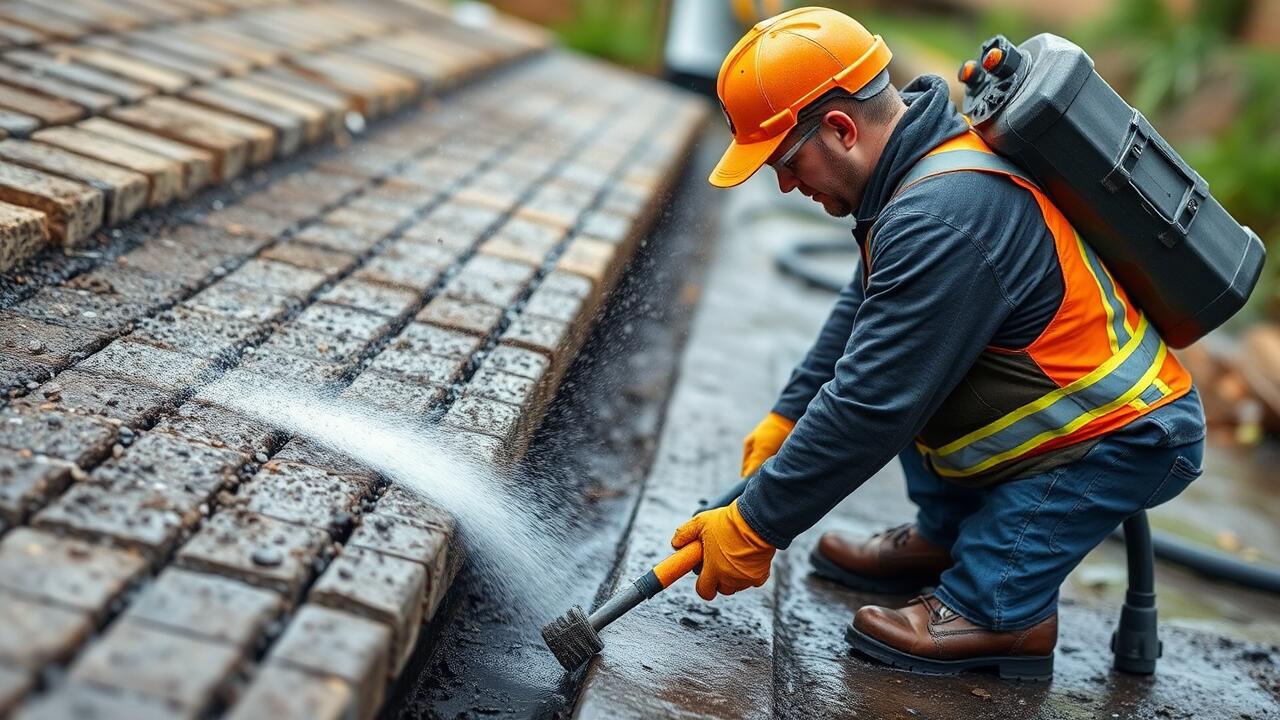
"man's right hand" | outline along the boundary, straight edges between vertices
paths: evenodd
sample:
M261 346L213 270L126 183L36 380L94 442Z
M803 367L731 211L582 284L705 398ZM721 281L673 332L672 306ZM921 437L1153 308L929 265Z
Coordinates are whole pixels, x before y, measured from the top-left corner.
M777 452L797 422L774 412L770 412L744 440L741 476L746 477L755 472L763 463Z

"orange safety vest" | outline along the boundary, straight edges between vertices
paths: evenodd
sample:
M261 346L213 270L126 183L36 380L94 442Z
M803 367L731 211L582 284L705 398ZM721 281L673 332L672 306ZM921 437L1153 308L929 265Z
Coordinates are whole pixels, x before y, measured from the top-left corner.
M1020 350L988 346L956 389L945 399L916 440L928 466L939 475L964 484L983 485L1032 474L1078 459L1102 436L1190 392L1192 380L1157 332L1055 205L1017 166L994 153L972 130L935 147L906 174L895 194L925 179L950 172L970 170L1000 174L1032 194L1053 237L1064 286L1063 299L1051 321L1036 340Z

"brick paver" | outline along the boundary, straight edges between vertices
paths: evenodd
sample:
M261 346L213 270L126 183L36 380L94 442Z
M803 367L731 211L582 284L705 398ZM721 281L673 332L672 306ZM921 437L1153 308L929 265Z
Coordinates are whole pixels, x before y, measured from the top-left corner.
M32 112L31 140L0 142L0 202L19 208L0 223L46 233L0 232L0 258L16 264L48 244L96 246L78 269L0 296L0 591L15 627L0 633L0 668L24 670L0 679L0 706L21 705L21 716L182 717L373 717L441 604L465 553L447 513L335 451L219 405L220 391L244 383L300 383L441 433L462 452L483 462L518 462L705 114L702 105L655 83L557 52L530 59L546 37L505 18L486 29L457 26L431 11L386 2L249 3L202 23L220 0L132 1L119 13L104 3L77 3L73 14L24 13L23 28L47 20L45 45L13 52L14 88L54 98L67 119ZM443 112L416 103L445 89ZM478 84L469 79L504 62L512 65ZM173 209L152 226L148 207ZM269 161L302 153L281 172ZM219 194L181 200L219 183ZM339 147L303 150L334 139ZM54 664L69 672L38 675Z

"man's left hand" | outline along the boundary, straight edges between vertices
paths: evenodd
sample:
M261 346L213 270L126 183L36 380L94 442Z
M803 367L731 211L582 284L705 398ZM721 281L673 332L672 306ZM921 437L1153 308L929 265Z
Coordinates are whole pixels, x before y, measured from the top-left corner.
M701 512L677 529L672 540L672 546L677 549L695 540L701 539L703 550L702 569L696 584L697 594L709 602L718 594L730 595L748 587L760 587L769 577L771 562L777 549L761 538L743 519L736 500L728 506Z

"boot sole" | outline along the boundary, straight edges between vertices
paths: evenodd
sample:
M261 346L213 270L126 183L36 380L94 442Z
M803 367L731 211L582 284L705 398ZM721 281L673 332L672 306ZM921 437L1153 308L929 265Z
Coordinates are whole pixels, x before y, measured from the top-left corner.
M854 590L886 594L912 594L936 585L936 581L922 581L918 579L886 578L873 578L854 573L843 568L825 556L815 547L810 554L810 560L813 572L817 576Z
M964 672L993 671L1001 678L1023 681L1041 682L1051 680L1053 673L1054 655L1040 656L997 656L952 660L938 660L920 657L902 652L866 635L849 625L846 631L846 639L855 651L886 665L919 674L946 676L956 675Z

